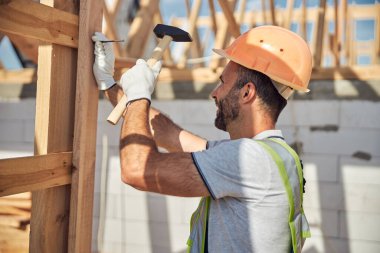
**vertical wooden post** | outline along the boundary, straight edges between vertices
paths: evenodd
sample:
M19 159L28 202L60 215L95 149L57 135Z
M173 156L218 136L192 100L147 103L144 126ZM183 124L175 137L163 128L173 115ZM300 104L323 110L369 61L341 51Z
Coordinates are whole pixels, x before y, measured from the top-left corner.
M196 0L193 4L190 14L189 19L189 23L187 32L195 39L198 48L199 42L196 23L199 15L200 9L202 2L201 0ZM189 51L192 45L192 43L184 43L183 48L183 53L181 59L179 60L178 67L182 68L186 67L186 62L188 57Z
M284 25L285 28L290 29L291 27L292 16L294 7L294 0L288 0L287 3L286 12L287 14L285 18L286 21Z
M80 0L79 25L79 35L77 71L75 105L75 115L73 157L73 165L70 208L69 243L69 252L74 253L91 252L93 201L95 166L96 142L97 116L98 100L99 92L93 74L92 67L94 60L94 46L91 37L95 31L101 31L102 19L102 1Z
M338 0L334 0L334 33L333 50L335 61L335 66L338 67L340 66L340 51L339 49L341 37L340 39L339 34L340 36L339 30L341 29L340 26L338 10Z
M271 0L269 1L270 5L271 17L271 21L273 25L277 25L276 19L275 8L275 4L274 0Z
M71 151L73 146L74 114L77 50L62 46L44 43L39 46L37 91L36 100L35 135L35 154L39 155L57 152L67 151ZM68 242L69 207L70 199L70 186L60 186L32 193L31 231L30 234L30 252L35 253L66 253ZM76 2L78 1L48 0L41 0L41 4L45 4L57 8L74 13L77 13L78 9L76 5L72 4L62 4L62 2Z
M317 31L315 40L316 40L315 48L314 61L314 66L316 67L320 67L321 65L322 54L323 50L324 36L325 28L324 30L325 24L325 20L326 4L326 0L320 0L320 4L318 12L317 27Z

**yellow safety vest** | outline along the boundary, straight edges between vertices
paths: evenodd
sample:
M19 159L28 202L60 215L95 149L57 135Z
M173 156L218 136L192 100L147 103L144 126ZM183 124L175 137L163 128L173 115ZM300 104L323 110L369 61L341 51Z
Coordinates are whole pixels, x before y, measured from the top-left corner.
M308 222L305 216L302 204L303 202L303 173L300 160L295 151L288 145L284 142L269 138L264 140L256 140L272 157L278 168L287 194L289 205L289 216L288 221L291 234L291 239L292 245L291 249L293 253L300 253L305 239L311 236ZM206 228L209 212L211 197L203 197L200 201L198 208L192 215L190 225L190 236L187 242L188 248L187 252L192 253L204 253L205 242L206 238ZM284 160L280 157L284 157L289 153L293 159L287 160L285 165ZM297 167L297 172L292 168Z

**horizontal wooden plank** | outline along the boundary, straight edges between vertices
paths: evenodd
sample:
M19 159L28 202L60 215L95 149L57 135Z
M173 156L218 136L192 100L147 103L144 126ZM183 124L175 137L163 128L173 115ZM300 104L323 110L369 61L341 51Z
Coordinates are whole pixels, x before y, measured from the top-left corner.
M7 198L8 196L4 197L0 197L0 208L7 206L19 208L24 209L31 209L31 200L27 200L21 199L23 200Z
M315 80L380 80L380 65L372 65L368 66L354 66L350 67L328 68L313 69L311 80Z
M26 69L18 70L10 70L0 69L0 84L28 84L36 81L37 75L37 71L33 68L24 68Z
M373 65L369 66L359 66L332 68L321 68L313 70L311 80L340 80L344 79L351 80L380 80L380 65ZM163 67L159 77L159 82L190 81L209 83L217 82L222 69L220 68L215 72L210 69L206 68L182 69L169 68ZM0 84L27 84L36 82L36 70L29 68L17 71L8 71L0 68ZM133 61L120 59L115 62L116 67L115 76L116 80L120 79L122 73L134 65Z
M6 159L0 160L0 196L4 196L22 192L38 190L48 188L55 186L70 184L71 182L72 152L63 152L61 153L54 153L45 155L26 157Z
M78 16L70 13L28 0L6 0L4 1L0 1L0 31L7 33L19 35L32 38L51 43L57 44L74 48L78 48Z

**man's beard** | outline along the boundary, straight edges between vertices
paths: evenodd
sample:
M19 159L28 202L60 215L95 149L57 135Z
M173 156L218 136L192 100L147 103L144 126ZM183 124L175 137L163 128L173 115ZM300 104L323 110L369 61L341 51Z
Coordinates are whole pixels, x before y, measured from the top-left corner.
M215 126L219 129L225 131L227 130L227 125L234 120L239 116L239 102L238 104L239 98L239 89L238 89L234 87L230 91L226 96L226 97L218 101L215 98L215 103L217 104L218 108L217 114L215 120Z

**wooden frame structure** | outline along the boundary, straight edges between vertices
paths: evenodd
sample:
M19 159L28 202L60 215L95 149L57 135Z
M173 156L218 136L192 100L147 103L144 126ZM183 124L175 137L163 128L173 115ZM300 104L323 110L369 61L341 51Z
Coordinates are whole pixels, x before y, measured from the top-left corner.
M125 1L114 0L112 6L106 5L108 1L72 0L42 0L38 3L30 0L0 0L0 32L8 36L16 47L38 65L38 70L31 68L15 71L8 71L0 68L0 83L37 83L37 93L35 133L35 156L0 160L0 197L33 190L30 247L30 252L90 252L95 155L96 125L98 92L92 76L93 47L90 37L94 31L101 31L102 13L106 24L104 31L110 39L120 39L116 23L117 12ZM201 61L194 64L189 64L189 58L202 58L208 41L202 41L198 32L199 27L208 27L215 39L213 47L222 49L235 37L239 36L242 25L253 27L260 23L274 24L290 28L293 22L298 24L301 35L307 39L309 22L315 23L309 44L314 55L314 69L312 75L313 80L330 79L380 79L380 3L373 6L350 6L343 0L339 7L336 0L333 6L327 6L326 1L322 0L317 8L307 9L304 0L302 8L294 9L294 0L289 0L285 9L276 9L273 0L262 0L262 10L248 10L246 0L207 0L210 16L200 16L201 0L194 0L191 7L189 0L184 0L187 10L186 18L172 17L170 25L182 27L187 23L187 29L195 40L192 44L186 44L178 61L174 61L169 49L164 54L164 66L159 77L160 82L190 81L206 83L216 83L222 70L223 60L216 56L212 57L208 65ZM117 58L115 79L119 78L121 73L134 64L136 58L143 57L155 23L163 23L158 0L140 0L140 8L130 25L126 45L113 43ZM355 35L352 30L354 20L369 17L375 20L375 40L370 43L351 40ZM356 59L359 53L371 55L371 66L356 66ZM325 56L334 57L334 66L327 68L321 65ZM329 21L334 21L335 25L333 33L326 28ZM348 60L346 65L340 60L343 55ZM220 6L221 12L216 12L216 4Z
M11 36L21 36L39 40L38 51L38 71L35 128L35 156L0 160L0 196L32 191L32 212L31 217L30 252L91 252L92 214L96 139L98 90L92 74L93 54L92 33L101 30L102 2L86 0L77 1L71 0L42 0L38 3L26 0L6 0L0 2L0 31Z

